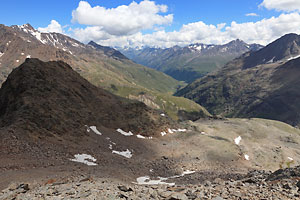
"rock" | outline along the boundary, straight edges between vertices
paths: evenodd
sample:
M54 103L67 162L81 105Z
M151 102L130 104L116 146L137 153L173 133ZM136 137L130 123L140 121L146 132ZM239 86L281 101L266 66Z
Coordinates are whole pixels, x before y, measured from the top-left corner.
M9 185L8 188L10 191L17 189L19 186L17 183L13 183Z
M214 179L213 183L219 185L225 185L225 181L219 178L215 178L217 179Z
M282 186L283 188L289 190L293 188L291 186L288 182L287 184L285 184Z
M172 194L172 192L168 191L164 191L158 190L158 195L162 197L163 198L167 198L171 196Z
M208 181L208 180L204 182L204 186L209 187L212 185L210 181Z
M222 197L218 196L212 199L213 200L224 200Z
M121 193L118 197L122 199L124 199L122 198L128 199L128 197L126 195L122 194Z
M256 181L255 178L249 178L247 179L242 182L247 183L253 184L257 182Z
M174 193L167 199L170 200L188 200L188 198L185 194L179 193Z
M298 186L298 191L300 191L300 182L299 180L296 184L297 188Z
M29 189L30 191L29 185L30 184L20 184L17 189L23 189L23 193L26 193Z
M191 191L190 190L185 193L185 195L189 198L187 199L192 199L193 200L197 198L197 195Z
M133 191L132 188L126 188L128 187L121 185L123 186L118 186L118 188L120 191L127 192Z
M170 191L177 192L181 192L185 190L187 188L183 187L168 187L167 190Z

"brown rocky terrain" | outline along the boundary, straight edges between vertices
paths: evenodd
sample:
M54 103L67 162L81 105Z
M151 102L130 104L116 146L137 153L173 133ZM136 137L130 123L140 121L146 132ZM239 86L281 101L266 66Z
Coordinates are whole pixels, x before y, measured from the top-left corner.
M276 182L269 172L259 172L246 176L250 170L274 170L300 165L300 133L298 129L284 123L269 120L255 119L203 119L193 122L189 121L178 124L171 121L167 115L158 110L154 110L139 102L118 97L89 83L64 62L43 62L37 59L28 59L10 74L0 91L0 187L2 191L0 199L61 199L76 198L91 199L95 198L114 199L122 198L133 199L197 199L202 198L211 199L216 198L233 199L246 198L250 199L263 198L270 196L294 199L298 198L297 181L300 175L297 171L281 177L282 181ZM263 177L250 180L252 176Z

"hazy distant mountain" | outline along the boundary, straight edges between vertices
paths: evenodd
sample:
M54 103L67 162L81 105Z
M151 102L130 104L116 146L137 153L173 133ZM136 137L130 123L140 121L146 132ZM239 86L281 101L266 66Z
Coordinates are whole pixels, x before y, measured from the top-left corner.
M178 80L190 82L205 75L210 72L222 67L226 63L234 58L239 56L244 53L248 51L256 51L263 47L263 46L257 44L253 44L249 45L244 42L240 40L234 40L227 44L221 45L209 45L197 43L193 44L183 47L176 46L169 48L164 49L160 48L153 48L147 47L139 49L140 48L119 48L120 51L129 58L138 63L164 72L169 75Z
M222 114L232 117L257 117L280 120L295 125L300 125L300 42L300 36L295 34L288 34L273 42L264 48L256 52L249 52L227 64L225 67L216 72L197 80L178 92L177 95L189 98L199 103L204 106L211 112L215 114Z

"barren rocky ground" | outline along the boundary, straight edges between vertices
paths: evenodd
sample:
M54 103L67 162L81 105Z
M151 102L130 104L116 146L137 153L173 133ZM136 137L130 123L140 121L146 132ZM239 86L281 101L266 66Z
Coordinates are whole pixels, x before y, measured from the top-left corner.
M22 200L27 199L100 199L180 199L212 199L216 200L229 199L299 199L300 195L300 169L299 167L285 170L279 170L273 173L264 171L259 171L255 170L250 172L246 175L237 179L224 180L220 178L216 178L212 181L207 181L196 184L180 184L175 186L161 185L147 185L143 186L132 183L126 183L110 179L93 179L93 177L77 177L77 179L72 179L68 178L59 180L54 179L50 179L42 184L38 183L30 183L12 184L0 193L2 199L18 199ZM194 178L195 174L186 178Z
M98 135L91 131L85 142L80 142L81 146L87 147L76 152L76 147L69 152L63 148L49 149L49 155L48 159L41 155L40 160L20 159L16 157L7 162L1 158L0 188L4 190L0 194L0 199L299 199L299 184L300 176L299 167L291 171L287 169L283 171L271 172L279 168L293 167L299 165L299 130L283 123L269 120L255 119L225 119L221 120L202 120L195 122L187 122L181 126L187 131L172 133L166 131L166 135L150 139L144 139L134 136L125 136L109 129L96 127L103 135ZM97 166L89 166L85 164L71 161L76 153L88 153L97 159ZM100 143L101 139L109 137L118 147L120 151L128 149L132 152L132 157L128 158L112 153L109 147L109 141L105 144ZM241 139L238 145L235 139L240 136ZM33 154L39 155L38 150L29 156L34 158ZM15 165L11 167L11 160L14 160ZM249 161L244 157L249 154ZM280 151L275 148L280 147ZM289 160L288 156L294 160Z
M81 77L63 62L42 62L36 59L29 59L22 65L13 71L0 90L0 190L0 199L123 199L226 199L295 199L299 198L299 167L289 171L277 171L273 177L269 170L274 171L280 168L284 169L300 165L300 130L282 122L259 119L225 119L217 117L179 123L172 121L169 116L161 111L152 109L142 103L118 97L92 85Z

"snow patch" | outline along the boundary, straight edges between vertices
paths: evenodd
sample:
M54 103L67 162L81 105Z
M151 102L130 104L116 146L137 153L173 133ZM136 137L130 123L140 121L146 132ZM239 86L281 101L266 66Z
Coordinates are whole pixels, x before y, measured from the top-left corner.
M249 155L245 154L244 157L247 161L248 160L250 159Z
M90 127L86 126L87 128L87 132L90 132L91 129L95 134L100 135L102 135L102 133L101 133L97 130L96 126L88 126Z
M75 47L79 47L79 44L75 43L71 43L71 45Z
M294 159L290 157L286 157L291 161L295 160Z
M118 132L125 136L132 136L133 134L131 131L127 132L126 132L119 128L118 130L117 128L117 132Z
M147 138L141 135L137 135L137 138L144 139L145 139Z
M200 134L205 135L209 135L205 132L204 131L200 132Z
M188 130L186 129L182 129L178 128L180 129L168 129L168 132L171 133L181 132L185 132Z
M4 54L5 53L0 52L0 56L1 58Z
M228 49L228 47L224 47L219 51L224 52L226 52Z
M85 164L89 166L96 166L97 164L98 163L94 163L98 160L96 159L90 155L86 154L77 154L73 156L76 158L72 159L69 159L72 161L81 163ZM90 160L92 161L87 161Z
M158 179L160 180L151 180L149 176L142 176L144 177L140 177L136 179L138 185L165 185L174 186L175 184L176 183L171 183L163 182L163 179L161 178Z
M43 40L42 41L41 33L39 31L33 30L28 30L31 35L33 36L42 43L44 44L47 42Z
M21 55L25 55L22 51Z
M267 64L269 64L274 62L275 57L272 58L272 59L267 62Z
M161 116L165 117L166 115L163 113L159 115L161 115Z
M27 55L26 58L31 58L31 55Z
M192 174L196 172L194 171L187 170L185 171L180 175L177 175L169 177L158 177L158 180L151 180L149 176L145 176L137 178L136 181L137 179L137 184L142 185L156 185L163 184L171 186L173 186L176 184L174 183L170 183L164 182L162 181L167 181L168 179L172 179L182 177L186 175ZM153 170L150 170L150 172L153 172Z
M287 61L288 61L299 58L300 56L300 55L298 55L287 59Z
M130 150L127 149L126 151L121 151L123 152L113 150L112 153L114 153L122 156L127 158L131 158L132 156L132 152L131 154Z
M161 132L161 136L165 136L167 133L165 132Z
M193 171L187 170L183 172L181 176L183 176L195 173L197 171Z
M137 138L144 139L153 139L153 137L146 137L139 134L137 136L136 134Z
M16 60L17 64L19 61L20 60Z
M234 139L236 145L240 145L239 144L242 138L240 137L242 136L238 136L238 137Z
M172 134L173 133L174 133L172 129L168 129L168 132Z

